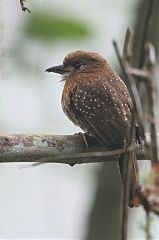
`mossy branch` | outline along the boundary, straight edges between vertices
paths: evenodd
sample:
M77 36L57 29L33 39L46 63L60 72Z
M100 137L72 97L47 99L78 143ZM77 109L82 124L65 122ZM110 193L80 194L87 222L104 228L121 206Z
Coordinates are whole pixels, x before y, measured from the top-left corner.
M118 155L121 154L123 150L107 151L105 148L104 150L99 147L97 142L94 139L90 137L87 139L89 148L87 149L82 136L78 134L72 135L32 135L16 134L11 135L0 135L0 163L11 162L36 162L43 163L47 162L54 163L63 163L72 165L77 164L86 163L101 162L114 161L114 155ZM138 152L138 159L146 159L144 151L140 149ZM147 134L145 138L149 139L149 134Z

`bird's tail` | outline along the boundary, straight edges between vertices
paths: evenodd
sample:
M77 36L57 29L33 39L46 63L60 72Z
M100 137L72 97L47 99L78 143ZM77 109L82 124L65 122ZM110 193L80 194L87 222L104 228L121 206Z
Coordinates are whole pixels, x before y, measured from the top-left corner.
M140 188L139 177L139 172L137 160L135 152L133 152L130 157L130 161L131 175L130 188L129 203L129 207L138 207L140 204L139 199L136 194L137 190Z
M133 207L138 207L139 205L139 199L137 197L136 192L139 187L140 187L139 180L139 173L137 160L135 152L133 152L129 155L130 159L129 163L130 171L131 175L129 176L131 177L130 182L130 190L128 206L132 208ZM119 165L121 176L122 178L123 170L123 157L122 155L119 159Z

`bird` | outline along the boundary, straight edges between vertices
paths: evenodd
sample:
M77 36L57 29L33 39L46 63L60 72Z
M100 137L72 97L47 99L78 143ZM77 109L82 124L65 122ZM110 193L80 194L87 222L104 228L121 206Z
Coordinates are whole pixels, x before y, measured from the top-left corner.
M132 124L132 116L134 109L133 102L127 87L124 82L115 71L103 57L97 53L79 50L78 51L72 52L65 57L62 65L54 66L46 69L46 72L51 72L61 74L64 85L61 102L62 108L67 117L76 125L78 126L87 134L94 137L102 147L105 147L110 150L125 148L129 143ZM136 155L134 151L131 155L132 160L131 163L131 176L129 206L132 207L137 207L139 202L135 200L135 186L139 186L138 168ZM138 137L135 130L133 130L133 143L136 144ZM120 169L122 172L122 164L119 160Z

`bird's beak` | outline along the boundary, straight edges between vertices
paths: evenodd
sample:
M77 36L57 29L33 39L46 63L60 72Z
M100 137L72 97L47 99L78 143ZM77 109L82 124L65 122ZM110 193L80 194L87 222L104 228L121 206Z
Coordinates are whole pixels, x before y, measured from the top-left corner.
M62 75L71 71L72 70L68 67L62 66L64 65L61 65L57 66L51 67L45 70L45 72L52 72L57 73Z

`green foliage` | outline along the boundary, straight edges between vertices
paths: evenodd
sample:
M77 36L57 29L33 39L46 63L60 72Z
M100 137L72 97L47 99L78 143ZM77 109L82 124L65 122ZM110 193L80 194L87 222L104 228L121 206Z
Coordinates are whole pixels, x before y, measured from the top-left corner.
M64 39L74 39L81 38L85 37L89 35L89 33L88 29L85 24L83 24L71 18L60 16L56 16L43 12L36 12L38 13L31 14L31 15L28 19L28 21L25 30L26 32L30 37L37 38L40 40L50 41Z

